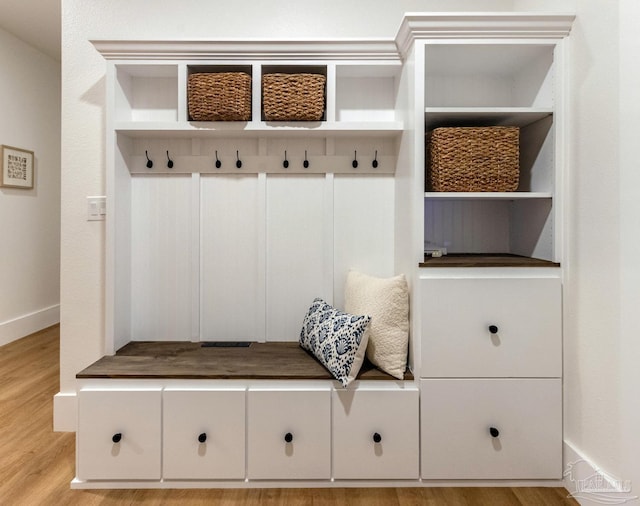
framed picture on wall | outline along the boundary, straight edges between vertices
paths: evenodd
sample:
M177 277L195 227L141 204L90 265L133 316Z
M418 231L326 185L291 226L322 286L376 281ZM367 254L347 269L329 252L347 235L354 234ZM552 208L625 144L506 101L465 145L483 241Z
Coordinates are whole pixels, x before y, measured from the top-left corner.
M0 186L4 187L28 189L33 188L34 156L34 152L14 147L2 145L2 178L0 182Z

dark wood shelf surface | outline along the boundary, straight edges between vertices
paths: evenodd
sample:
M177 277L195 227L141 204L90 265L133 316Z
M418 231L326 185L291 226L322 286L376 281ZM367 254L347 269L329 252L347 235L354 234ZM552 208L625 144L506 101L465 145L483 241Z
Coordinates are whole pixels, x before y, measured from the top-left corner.
M419 263L419 267L427 267L425 268L438 267L560 267L559 263L528 257L510 254L451 254L440 257L425 256L424 261Z
M297 342L251 343L250 347L202 347L200 343L184 342L159 342L141 341L128 343L113 356L105 356L76 375L77 379L97 378L120 379L245 379L290 380L331 380L335 378L311 355L301 348ZM357 379L362 380L398 380L381 371L365 360ZM413 375L407 370L404 380L413 380Z

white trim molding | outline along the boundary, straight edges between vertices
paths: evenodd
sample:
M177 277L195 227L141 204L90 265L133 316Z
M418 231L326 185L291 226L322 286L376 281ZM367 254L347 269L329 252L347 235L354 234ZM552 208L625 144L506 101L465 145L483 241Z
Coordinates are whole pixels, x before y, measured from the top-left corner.
M497 12L495 13L406 13L402 21L395 40L400 53L403 59L416 39L458 39L472 38L476 39L497 38L537 38L554 39L566 37L570 31L575 14L517 13Z
M597 465L568 442L564 441L564 486L568 492L568 497L572 497L584 506L593 506L605 504L622 504L637 500L639 496L632 491L630 481L616 478L602 470Z
M400 61L395 42L391 39L365 40L196 40L92 40L91 42L99 53L108 60L166 59L173 60L346 60Z
M520 13L497 12L490 13L405 13L395 39L287 40L91 40L94 47L106 60L217 60L221 61L234 60L355 60L398 61L405 58L415 39L452 39L525 38L558 39L569 35L575 14Z
M56 324L60 322L60 306L57 304L4 322L0 322L0 346L4 345Z
M56 432L75 432L77 425L77 396L75 392L68 393L58 392L53 399L53 430Z

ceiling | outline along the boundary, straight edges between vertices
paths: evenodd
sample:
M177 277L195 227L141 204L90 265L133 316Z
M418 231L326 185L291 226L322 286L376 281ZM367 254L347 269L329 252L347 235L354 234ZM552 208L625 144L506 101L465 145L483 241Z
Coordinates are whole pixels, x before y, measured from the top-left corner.
M0 0L0 28L14 35L35 48L54 59L60 62L61 54L61 0Z

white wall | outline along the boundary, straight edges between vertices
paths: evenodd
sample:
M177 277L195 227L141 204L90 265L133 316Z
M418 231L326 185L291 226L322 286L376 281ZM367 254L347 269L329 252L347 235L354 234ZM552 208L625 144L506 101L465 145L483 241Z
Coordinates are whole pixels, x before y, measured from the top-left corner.
M34 188L29 190L0 188L0 346L58 322L59 318L59 294L60 174L60 64L0 28L0 108L2 119L0 123L0 143L34 151Z
M630 480L635 489L630 495L640 495L640 435L640 405L638 401L640 342L638 335L640 327L640 235L637 218L640 214L640 159L637 154L638 136L640 132L640 73L637 62L640 46L638 27L640 4L635 0L515 0L515 8L526 10L555 10L576 12L577 17L572 34L572 92L571 117L573 128L571 143L571 202L567 224L569 233L565 286L565 440L577 451L569 458L582 457L606 475L622 481Z
M571 139L570 170L567 184L569 189L566 227L567 235L564 290L565 440L604 469L614 472L620 469L619 412L619 354L620 310L618 297L620 292L619 232L618 109L618 3L608 2L609 8L602 8L602 2L597 0L517 2L531 8L575 11L577 16L571 35L571 101L570 105Z

